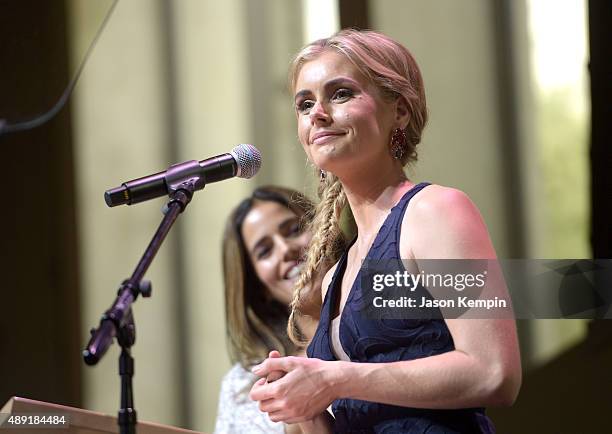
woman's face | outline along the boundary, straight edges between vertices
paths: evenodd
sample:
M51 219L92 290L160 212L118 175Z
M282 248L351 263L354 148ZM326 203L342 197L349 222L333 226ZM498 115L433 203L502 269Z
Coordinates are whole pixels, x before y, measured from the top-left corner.
M298 136L310 161L321 169L338 173L343 167L354 168L360 163L374 164L377 158L391 158L388 147L392 129L396 126L396 103L384 100L376 86L361 73L345 56L333 51L327 51L303 65L298 75L295 88L295 104L298 123Z
M311 239L309 232L300 232L299 217L287 208L275 202L256 200L253 206L244 219L241 230L246 249L259 279L267 288L274 299L286 305L290 304L293 294L293 287L299 277L302 257Z

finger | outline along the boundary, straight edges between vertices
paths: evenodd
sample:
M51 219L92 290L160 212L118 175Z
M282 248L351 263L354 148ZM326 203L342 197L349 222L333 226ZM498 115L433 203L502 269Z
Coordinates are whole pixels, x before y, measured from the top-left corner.
M260 411L267 413L274 413L283 410L283 403L280 401L276 399L266 399L268 400L264 400L259 403L259 407Z
M309 419L305 417L289 417L285 415L283 415L283 422L289 424L293 424L307 421Z
M266 396L266 378L261 378L255 382L250 391L249 395L250 399L254 401L270 398Z
M266 379L268 383L271 383L283 377L286 373L283 371L273 371L267 375Z
M275 411L277 412L268 413L269 418L274 422L284 422L287 415L282 411Z
M268 412L268 415L271 420L275 422L283 422L289 424L293 424L303 422L310 420L306 417L300 416L301 417L295 416L291 416L285 411L282 410L274 412Z
M268 383L271 383L281 378L285 375L285 372L281 371L274 371L270 373L269 373L266 378ZM276 350L273 350L269 352L269 358L280 358L281 356L280 352Z
M269 358L260 364L255 366L251 369L254 374L261 377L266 376L273 371L279 371L290 372L292 364L291 357L281 357L279 358Z

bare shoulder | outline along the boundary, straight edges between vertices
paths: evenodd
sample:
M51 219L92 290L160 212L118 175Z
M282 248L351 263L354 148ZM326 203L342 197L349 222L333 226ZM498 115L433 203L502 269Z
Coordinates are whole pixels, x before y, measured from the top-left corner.
M335 272L339 262L336 262L326 273L322 281L321 290L321 301L323 302L324 300L333 276Z
M441 217L450 212L456 213L477 211L476 207L467 194L460 190L454 188L433 184L423 189L409 202L408 208L412 211L409 213L412 217L431 218Z
M462 191L454 188L437 185L431 185L422 190L410 201L402 222L401 252L405 257L420 258L493 258L495 255L486 226L478 209L468 195Z

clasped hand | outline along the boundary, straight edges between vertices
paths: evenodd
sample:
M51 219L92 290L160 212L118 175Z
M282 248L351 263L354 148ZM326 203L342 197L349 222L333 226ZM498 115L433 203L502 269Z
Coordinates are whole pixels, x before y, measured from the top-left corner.
M259 401L260 410L269 414L270 419L275 422L295 423L310 420L325 411L332 401L338 397L333 396L330 378L329 362L320 360L293 356L283 357L276 351L272 351L269 358L253 368L252 372L261 378L253 385L250 394L250 398L255 401Z

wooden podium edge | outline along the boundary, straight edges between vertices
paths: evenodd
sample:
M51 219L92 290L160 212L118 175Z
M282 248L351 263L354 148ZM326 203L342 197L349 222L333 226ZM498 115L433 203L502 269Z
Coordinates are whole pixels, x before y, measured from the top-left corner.
M70 429L98 431L105 433L119 433L116 417L102 413L89 410L72 407L14 396L0 409L0 413L5 413L9 414L18 413L35 413L39 414L56 413L63 413L68 415L70 419ZM139 434L203 434L199 432L150 422L138 421L137 428Z

